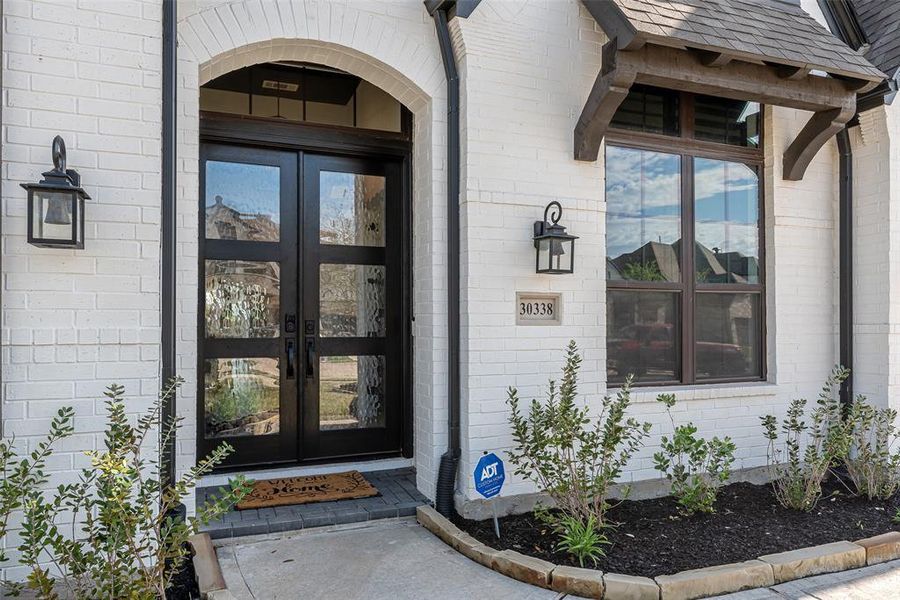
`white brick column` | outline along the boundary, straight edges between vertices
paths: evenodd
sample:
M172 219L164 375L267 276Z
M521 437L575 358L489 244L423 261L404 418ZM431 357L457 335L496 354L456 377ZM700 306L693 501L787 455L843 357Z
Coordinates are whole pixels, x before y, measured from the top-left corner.
M876 405L900 408L900 277L900 170L896 169L900 161L900 105L878 106L860 115L860 126L851 130L854 180L854 392L865 396Z

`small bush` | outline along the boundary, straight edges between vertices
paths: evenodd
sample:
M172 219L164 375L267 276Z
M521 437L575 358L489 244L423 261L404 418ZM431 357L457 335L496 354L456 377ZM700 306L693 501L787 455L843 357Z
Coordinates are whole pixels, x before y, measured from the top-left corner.
M671 411L676 401L674 394L660 394L657 400L665 405L674 430L673 437L663 436L661 440L661 450L653 455L655 468L663 473L671 483L671 494L676 499L683 514L692 514L696 512L712 513L719 487L728 480L736 446L728 436L723 439L715 437L709 440L695 436L698 430L692 423L676 426Z
M557 548L576 557L581 567L585 567L585 561L590 560L595 566L599 559L605 556L604 546L610 543L592 514L586 523L582 523L579 519L569 516L562 517L556 527L560 538Z
M846 455L849 445L847 428L842 419L840 403L834 390L849 376L849 371L842 367L835 367L820 391L816 406L811 413L812 423L809 427L805 420L806 399L796 399L791 402L781 426L783 438L779 439L776 417L765 414L761 419L769 443L767 458L776 498L782 506L797 510L808 511L813 509L822 493L822 482L835 462Z
M523 414L517 390L510 387L507 400L511 408L510 420L515 447L508 452L509 460L515 467L515 473L533 482L550 496L560 513L542 511L555 527L566 516L585 526L592 522L598 527L604 527L604 515L609 505L607 497L608 488L620 475L624 466L649 433L650 425L625 416L630 400L631 378L627 380L614 398L606 397L602 400L600 415L595 419L590 418L590 407L577 407L577 374L582 361L574 341L568 345L560 388L551 380L546 404L533 399L527 415Z
M164 463L144 455L144 446L149 438L163 446L179 426L180 420L163 423L161 405L175 394L181 382L177 379L165 389L147 414L132 422L126 413L124 388L112 384L106 393L107 427L103 450L90 451L91 467L82 470L78 483L60 485L52 495L40 489L47 480L42 470L54 442L73 434L71 409L63 409L54 420L48 437L29 458L16 463L12 443L0 445L0 463L6 475L8 465L14 464L11 477L0 486L0 533L6 534L7 507L21 507L24 513L19 550L21 564L30 568L26 586L43 599L57 598L55 590L62 584L68 596L78 600L93 598L128 598L132 600L164 599L169 582L186 557L185 543L202 525L219 516L250 492L249 483L238 477L229 488L220 490L220 496L198 507L196 516L184 520L174 517L175 509L195 486L199 478L221 462L233 450L225 443L170 485L162 484Z
M898 411L888 408L878 409L866 403L865 398L860 395L853 403L847 421L850 437L848 450L844 458L848 474L858 495L863 495L871 499L890 499L900 488L900 453L894 451L897 435L895 424Z

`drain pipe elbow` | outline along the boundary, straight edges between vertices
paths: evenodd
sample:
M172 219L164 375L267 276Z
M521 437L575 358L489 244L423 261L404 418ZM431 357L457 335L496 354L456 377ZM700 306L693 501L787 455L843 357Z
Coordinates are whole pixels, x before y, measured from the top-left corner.
M446 517L453 515L457 472L461 454L460 447L460 265L459 250L460 246L459 215L460 165L459 100L459 77L448 25L448 12L454 4L444 2L432 12L447 82L447 197L448 307L448 450L441 456L435 495L435 509Z

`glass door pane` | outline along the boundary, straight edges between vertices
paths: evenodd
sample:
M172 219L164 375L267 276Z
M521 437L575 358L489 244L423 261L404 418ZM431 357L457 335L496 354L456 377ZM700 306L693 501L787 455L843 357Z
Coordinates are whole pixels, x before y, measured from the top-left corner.
M388 161L305 155L303 159L304 269L304 351L306 355L306 380L303 409L304 422L302 442L305 457L328 457L396 451L400 449L400 409L402 361L402 316L400 163Z
M200 455L205 455L226 439L235 449L225 466L254 465L297 460L297 353L300 345L296 337L297 276L297 154L293 153L205 143L201 148L201 285L199 301L201 307L198 397L198 447ZM288 326L292 312L294 328Z

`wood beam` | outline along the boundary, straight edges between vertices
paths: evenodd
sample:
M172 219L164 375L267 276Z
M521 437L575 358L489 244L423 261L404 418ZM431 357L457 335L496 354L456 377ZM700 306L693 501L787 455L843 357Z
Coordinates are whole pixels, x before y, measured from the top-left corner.
M619 106L626 96L635 80L636 72L627 66L618 66L616 58L619 54L616 50L617 41L613 39L603 47L603 61L601 70L594 83L574 130L574 155L576 160L585 161L595 161L599 153L599 149L610 122Z
M665 88L812 111L812 116L783 154L783 178L789 180L800 180L814 156L829 139L844 127L856 112L856 90L867 86L868 82L810 75L805 67L787 70L778 67L727 60L720 56L702 55L694 51L661 47L649 44L632 51L621 51L617 40L613 39L603 47L602 68L596 79L574 130L574 154L576 160L594 161L614 114L635 82ZM721 67L711 68L714 63Z
M783 79L773 67L734 60L720 68L713 69L704 65L696 52L648 44L635 51L620 51L616 58L617 66L637 72L636 82L665 88L784 106L814 111L843 106L852 84L838 79L810 75L801 79Z
M843 128L846 124L856 113L855 95L851 94L846 104L842 107L818 111L809 120L784 153L783 160L783 179L793 181L798 181L802 179L806 169L813 158L825 143Z

